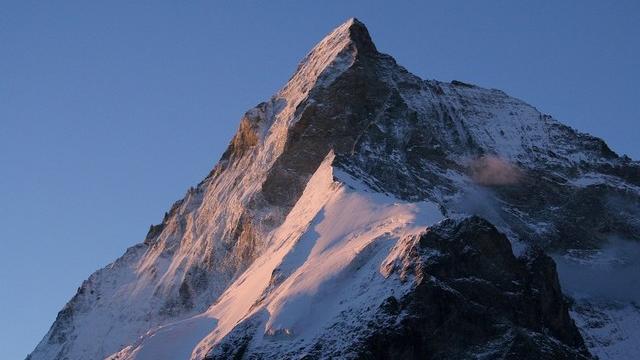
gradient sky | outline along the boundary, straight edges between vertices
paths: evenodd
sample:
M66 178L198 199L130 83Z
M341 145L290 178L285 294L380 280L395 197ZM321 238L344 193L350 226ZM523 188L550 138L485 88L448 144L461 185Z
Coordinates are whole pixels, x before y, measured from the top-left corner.
M150 224L159 222L170 205L207 174L224 150L244 111L270 96L288 79L305 53L334 27L353 15L366 23L379 49L395 56L399 63L423 78L449 81L455 79L501 90L526 101L575 128L604 138L613 150L640 160L640 68L640 3L636 1L530 1L456 1L433 4L425 2L339 1L226 2L220 1L5 1L0 2L0 289L0 359L21 359L33 348L83 280L95 270L116 259L129 246L142 241Z

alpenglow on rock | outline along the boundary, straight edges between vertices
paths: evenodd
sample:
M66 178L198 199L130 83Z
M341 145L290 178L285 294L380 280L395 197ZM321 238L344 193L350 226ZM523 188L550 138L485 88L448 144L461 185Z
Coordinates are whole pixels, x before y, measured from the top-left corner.
M220 161L204 180L174 204L160 224L152 226L144 242L128 249L122 257L89 277L65 307L29 359L174 359L496 359L587 359L595 355L603 359L640 358L640 312L632 296L605 297L588 286L577 287L571 272L557 274L553 256L565 268L596 271L605 260L614 264L601 271L638 264L610 249L620 242L632 247L640 240L640 163L614 153L602 140L576 131L499 90L489 90L457 81L449 83L417 78L375 47L364 24L352 18L329 34L305 57L288 83L272 98L248 111Z

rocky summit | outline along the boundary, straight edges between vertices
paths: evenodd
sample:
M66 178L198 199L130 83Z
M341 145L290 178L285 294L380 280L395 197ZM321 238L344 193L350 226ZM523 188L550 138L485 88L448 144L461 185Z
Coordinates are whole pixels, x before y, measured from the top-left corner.
M364 24L352 18L327 35L304 57L291 79L272 98L247 112L223 156L207 177L172 206L160 224L152 225L144 242L128 249L122 257L91 275L64 308L28 360L123 359L512 359L640 359L640 294L627 285L638 281L640 250L640 163L612 151L603 140L577 131L504 92L455 81L450 83L420 79L377 50Z

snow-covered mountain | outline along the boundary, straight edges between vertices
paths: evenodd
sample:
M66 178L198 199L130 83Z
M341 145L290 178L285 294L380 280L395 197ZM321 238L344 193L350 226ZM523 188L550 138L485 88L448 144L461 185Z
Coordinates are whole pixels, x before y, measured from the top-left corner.
M364 25L352 18L329 34L305 57L288 83L272 98L247 112L222 159L205 179L171 207L160 225L152 226L144 242L127 250L121 258L90 276L65 307L29 359L127 359L392 358L581 359L597 355L604 359L640 358L640 293L631 286L639 282L637 252L640 235L640 163L613 153L602 140L574 130L505 93L456 81L449 83L417 78L375 47Z

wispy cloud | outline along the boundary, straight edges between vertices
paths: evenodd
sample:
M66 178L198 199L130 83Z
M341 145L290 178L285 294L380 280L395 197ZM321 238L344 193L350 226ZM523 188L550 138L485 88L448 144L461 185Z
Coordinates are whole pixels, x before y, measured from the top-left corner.
M473 160L470 165L471 175L474 182L478 184L487 186L496 185L508 185L518 183L522 177L522 171L515 165L506 160L494 155L486 155Z

